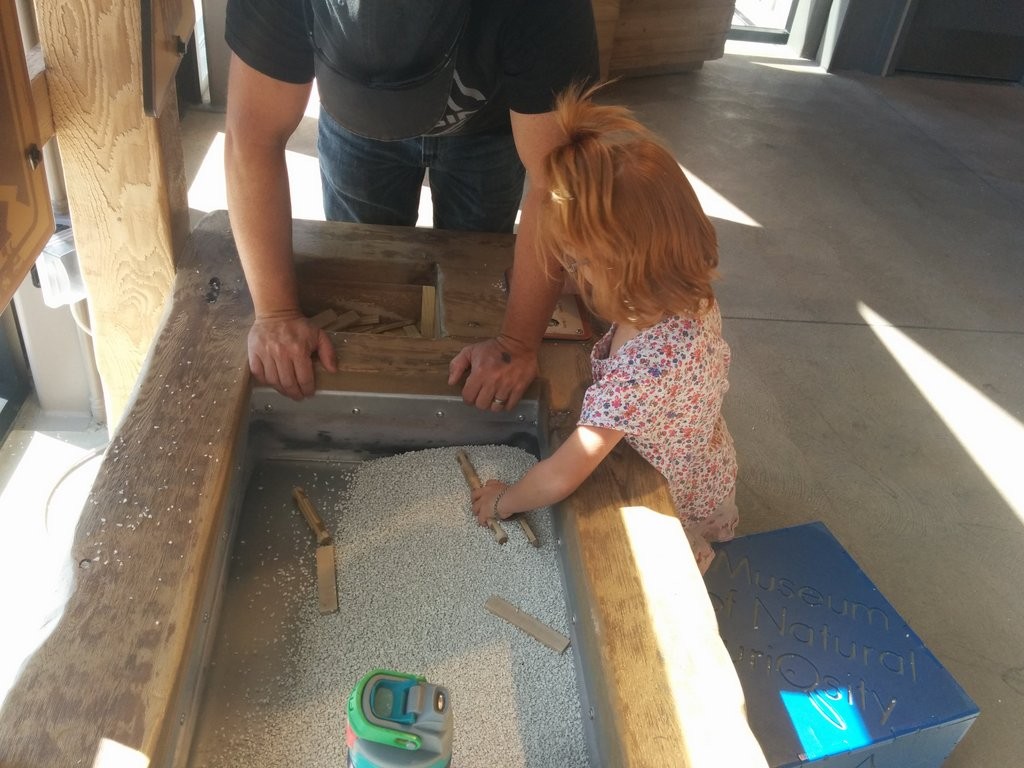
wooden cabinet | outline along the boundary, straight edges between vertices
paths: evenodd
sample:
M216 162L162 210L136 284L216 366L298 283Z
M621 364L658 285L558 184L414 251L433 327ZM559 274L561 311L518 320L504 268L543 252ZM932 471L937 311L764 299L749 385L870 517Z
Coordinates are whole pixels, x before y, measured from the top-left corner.
M0 135L3 139L0 143L0 311L7 305L54 230L54 221L42 161L41 147L43 143L36 115L31 82L20 32L14 0L0 0Z

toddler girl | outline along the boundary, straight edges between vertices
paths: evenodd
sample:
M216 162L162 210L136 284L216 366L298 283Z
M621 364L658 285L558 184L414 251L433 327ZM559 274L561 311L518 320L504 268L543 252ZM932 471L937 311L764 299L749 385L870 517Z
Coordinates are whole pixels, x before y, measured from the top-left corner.
M537 464L512 486L492 479L473 494L473 510L480 523L555 503L572 493L622 438L666 477L674 503L702 573L715 556L709 542L732 539L738 519L734 491L737 467L733 442L720 411L727 385L730 349L721 336L721 315L711 286L718 260L716 235L684 173L669 151L624 108L594 104L589 91L573 89L559 97L555 110L566 139L545 160L550 191L538 222L539 252L552 258L575 277L587 307L612 325L592 351L593 384L586 391L578 427L551 457Z

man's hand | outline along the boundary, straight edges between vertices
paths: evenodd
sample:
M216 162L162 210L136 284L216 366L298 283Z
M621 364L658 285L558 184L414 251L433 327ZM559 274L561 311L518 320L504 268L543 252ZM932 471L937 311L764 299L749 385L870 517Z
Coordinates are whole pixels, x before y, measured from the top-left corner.
M337 371L335 351L329 335L311 324L301 313L293 313L257 318L248 334L248 353L250 369L258 381L295 400L310 396L315 393L315 382L312 358L314 351L327 370L333 372Z
M462 390L462 396L465 403L474 405L481 410L502 411L514 408L538 372L536 352L505 337L500 337L465 346L450 363L448 385L455 385L468 370L469 375Z

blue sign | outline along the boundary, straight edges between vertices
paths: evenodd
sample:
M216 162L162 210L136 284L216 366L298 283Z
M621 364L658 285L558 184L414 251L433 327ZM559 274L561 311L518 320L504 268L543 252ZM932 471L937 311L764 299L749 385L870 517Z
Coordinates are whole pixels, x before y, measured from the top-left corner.
M979 713L976 706L822 523L814 523L738 538L721 546L705 578L718 618L721 635L734 663L746 697L749 722L772 768L786 768L827 762L828 768L939 768Z

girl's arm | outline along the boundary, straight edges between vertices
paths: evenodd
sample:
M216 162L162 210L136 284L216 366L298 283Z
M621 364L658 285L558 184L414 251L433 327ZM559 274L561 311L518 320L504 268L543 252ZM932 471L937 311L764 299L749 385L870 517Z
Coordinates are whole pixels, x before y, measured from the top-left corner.
M550 505L567 497L590 475L624 435L623 431L591 426L578 426L567 440L551 457L536 464L517 483L510 485L491 479L483 487L472 492L473 510L479 524L484 525L494 514L503 519L515 514Z

